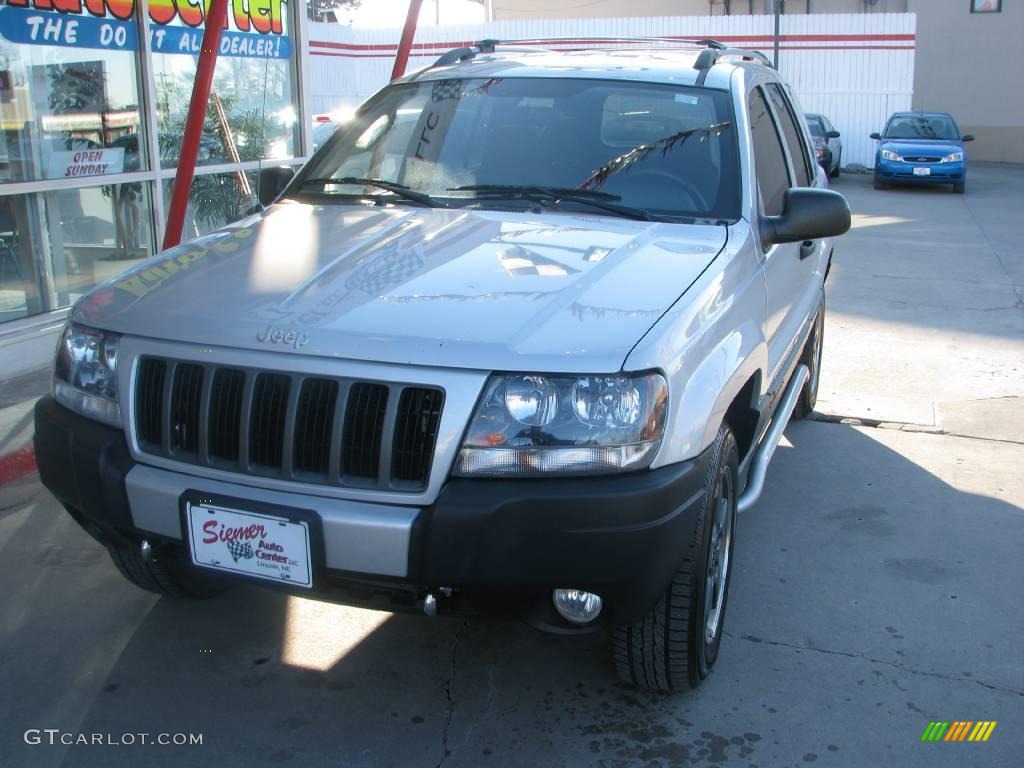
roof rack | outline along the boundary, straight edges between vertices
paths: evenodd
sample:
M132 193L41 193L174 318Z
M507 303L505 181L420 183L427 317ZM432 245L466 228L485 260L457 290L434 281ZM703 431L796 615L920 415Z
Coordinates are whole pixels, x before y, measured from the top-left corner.
M699 55L694 65L694 69L701 70L708 70L721 58L731 57L749 61L756 61L769 67L773 66L770 60L761 52L747 49L731 48L718 43L717 45L709 45Z
M615 44L635 42L680 44L703 49L698 56L693 68L701 72L700 81L704 78L707 72L720 58L731 57L749 61L757 61L768 66L772 66L770 60L763 54L757 51L729 47L719 41L709 38L692 39L669 37L595 37L591 38L571 37L569 38L555 38L506 40L488 39L481 40L470 46L464 46L450 50L437 59L429 68L452 65L472 58L481 53L494 53L499 44L506 52L533 52L549 50L541 44L567 44L571 43L592 44Z
M445 53L434 62L430 67L448 66L472 58L481 53L494 53L497 45L501 45L509 52L533 52L547 50L541 47L533 46L527 47L514 45L518 41L504 41L493 39L485 39L477 42L473 45L456 48ZM506 47L509 43L513 43L512 47Z

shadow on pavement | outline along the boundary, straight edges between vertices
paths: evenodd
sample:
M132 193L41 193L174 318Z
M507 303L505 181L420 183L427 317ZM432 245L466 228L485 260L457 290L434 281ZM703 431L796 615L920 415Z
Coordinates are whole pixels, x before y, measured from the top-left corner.
M1024 520L1020 507L997 498L959 491L916 463L954 463L948 437L943 451L922 442L940 438L805 422L787 430L792 446L778 450L765 496L754 511L740 518L733 589L720 666L699 692L670 696L642 693L615 683L604 636L572 640L545 637L520 624L473 622L362 612L243 587L200 604L160 600L138 625L78 729L83 732L202 732L202 747L69 747L64 766L162 765L523 766L847 765L965 765L963 752L985 749L984 765L1016 765L1023 738L1010 721L986 745L921 746L920 735L931 719L1012 719L1024 695L1019 639L1024 633L1019 597ZM1021 459L1021 448L997 445L967 462ZM1022 498L1020 482L1007 467L998 481L1008 500Z

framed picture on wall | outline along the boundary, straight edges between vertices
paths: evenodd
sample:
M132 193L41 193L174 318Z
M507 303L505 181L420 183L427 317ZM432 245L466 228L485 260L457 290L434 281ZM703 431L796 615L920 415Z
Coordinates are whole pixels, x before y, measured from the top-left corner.
M996 13L1001 12L1001 8L1002 0L971 0L971 13Z

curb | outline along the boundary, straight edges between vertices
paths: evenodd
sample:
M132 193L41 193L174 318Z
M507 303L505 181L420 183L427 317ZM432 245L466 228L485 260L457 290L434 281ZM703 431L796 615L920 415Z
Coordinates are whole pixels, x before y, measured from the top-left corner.
M33 446L29 445L0 457L0 486L4 485L31 473L35 472L37 468L34 450Z

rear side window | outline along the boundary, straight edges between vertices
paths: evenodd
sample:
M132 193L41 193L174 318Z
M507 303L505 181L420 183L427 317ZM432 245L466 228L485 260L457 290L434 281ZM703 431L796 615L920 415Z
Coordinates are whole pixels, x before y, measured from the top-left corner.
M767 86L767 90L784 135L799 186L809 186L813 177L809 159L809 155L792 109L781 88L778 84L772 83Z
M754 154L755 173L760 191L764 213L772 216L782 214L784 194L790 185L787 167L779 136L760 88L753 89L748 98L748 105Z

